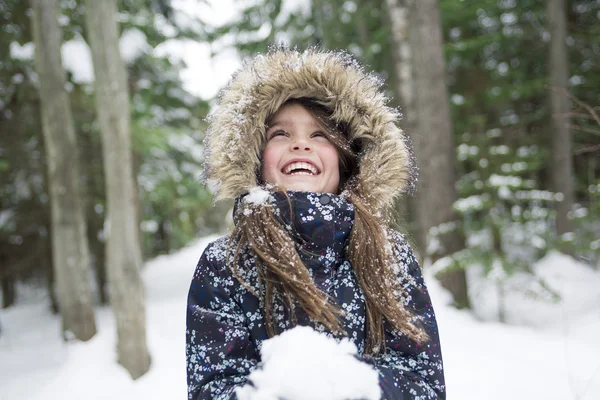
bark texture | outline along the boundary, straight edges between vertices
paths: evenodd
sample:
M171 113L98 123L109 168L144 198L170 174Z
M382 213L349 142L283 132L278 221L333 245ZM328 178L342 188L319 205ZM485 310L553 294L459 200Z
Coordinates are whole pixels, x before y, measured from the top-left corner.
M420 173L417 196L417 218L420 226L421 242L429 243L428 234L431 228L456 221L458 217L453 210L453 204L457 199L456 189L455 150L447 87L442 35L438 0L409 0L409 38L412 55L414 95L412 102L413 106L408 112L416 116L416 131L413 137L417 159L420 165ZM465 270L452 270L441 275L440 279L443 286L450 290L458 307L469 307ZM460 234L452 232L439 237L441 246L427 252L433 261L463 248L463 240Z
M572 147L572 142L568 126L570 107L569 100L566 95L555 90L550 90L552 146L551 171L553 190L563 194L563 200L557 204L556 232L560 235L573 231L572 221L568 217L568 213L572 208L574 200L574 185ZM567 32L566 0L548 0L549 29L551 34L550 49L550 86L554 89L568 89L569 80L568 63L568 52L566 44Z
M411 139L415 131L416 116L414 111L414 89L412 71L412 53L409 38L409 10L406 0L386 0L387 13L392 32L392 56L395 75L396 91L403 113L402 128ZM400 200L398 205L401 215L407 215L406 221L410 224L419 257L422 261L423 257L422 252L426 247L425 238L421 232L417 219L418 200L413 195Z
M4 309L10 307L15 303L16 285L16 281L14 277L14 273L10 270L7 253L0 251L0 287L2 294L2 302L0 307Z
M150 356L147 348L146 331L145 293L141 278L140 269L142 260L137 224L136 187L133 171L130 130L130 114L126 67L119 52L119 35L116 17L117 9L115 0L87 0L84 2L87 33L91 49L96 81L96 109L103 140L103 150L106 185L108 221L106 252L107 272L109 287L109 295L117 326L118 342L117 346L119 362L126 368L134 379L144 375L150 368Z
M414 86L412 83L412 53L409 38L409 11L406 0L386 0L392 31L394 66L398 84L396 90L403 108L407 111L414 109ZM414 129L415 115L411 112L407 112L404 116L403 126L407 126L410 130Z
M55 284L59 310L63 320L63 332L66 338L69 331L79 340L88 340L95 335L96 330L89 270L89 251L86 228L83 199L78 176L78 161L76 140L68 93L65 89L65 75L61 65L60 52L62 33L58 22L59 4L58 0L32 0L32 27L35 46L35 65L39 77L42 123L48 166L48 173L51 210L51 230Z

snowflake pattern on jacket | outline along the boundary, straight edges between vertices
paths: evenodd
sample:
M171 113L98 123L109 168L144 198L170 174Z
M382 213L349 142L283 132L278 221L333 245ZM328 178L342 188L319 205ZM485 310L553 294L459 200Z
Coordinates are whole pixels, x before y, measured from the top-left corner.
M383 400L418 399L446 399L442 358L435 314L418 264L407 241L400 233L393 232L391 239L397 262L393 267L406 295L403 300L419 319L430 339L420 346L385 322L385 353L374 357L364 356L365 340L365 301L350 261L346 257L347 240L353 225L354 208L343 196L305 192L288 192L293 210L291 222L288 202L282 195L275 193L271 199L282 224L294 238L298 253L309 271L317 287L333 297L346 313L341 318L347 336L356 344L360 358L375 367L379 373ZM264 340L268 339L263 312L263 302L246 289L233 275L226 260L229 237L225 236L208 245L198 263L190 288L187 307L186 355L187 363L188 400L211 399L236 399L235 388L246 383L248 375L256 368L260 368L260 349ZM255 261L250 251L244 251L238 261L239 274L255 292L260 293ZM284 314L284 307L276 305L274 318L280 332L293 327ZM296 311L299 325L310 326L333 337L331 333L309 319L299 307Z

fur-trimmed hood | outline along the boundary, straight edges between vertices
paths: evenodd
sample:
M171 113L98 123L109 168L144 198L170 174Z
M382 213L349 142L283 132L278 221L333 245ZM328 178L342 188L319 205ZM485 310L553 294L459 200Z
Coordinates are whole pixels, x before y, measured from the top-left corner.
M373 210L386 209L391 206L395 197L403 192L411 192L414 188L417 173L409 142L398 124L400 113L387 105L388 100L382 90L382 80L373 74L365 72L362 66L348 54L343 52L327 52L315 49L309 49L303 52L283 48L274 48L265 55L256 56L235 73L230 83L219 95L217 110L209 117L209 125L205 140L205 172L207 181L216 185L216 200L238 197L259 184L257 177L260 170L261 153L265 146L265 121L289 99L305 97L312 98L333 111L332 118L337 122L346 122L350 128L350 141L359 140L362 144L362 150L359 156L359 172L355 179L350 179L343 189L360 194Z

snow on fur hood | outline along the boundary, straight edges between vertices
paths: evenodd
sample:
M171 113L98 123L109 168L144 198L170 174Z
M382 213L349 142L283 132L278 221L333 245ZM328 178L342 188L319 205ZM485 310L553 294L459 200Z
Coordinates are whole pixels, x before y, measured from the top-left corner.
M348 181L344 190L360 192L373 210L386 209L392 205L395 197L404 192L410 192L414 189L417 174L409 142L398 124L400 113L387 105L388 99L382 91L383 81L372 73L367 73L353 57L344 52L327 52L312 48L302 52L284 48L273 48L265 55L259 55L247 62L234 74L230 83L219 95L217 110L209 117L209 125L205 140L205 179L216 186L215 200L238 197L259 185L258 179L261 163L261 154L266 144L265 121L289 99L304 97L312 98L333 111L332 118L337 122L347 122L350 127L350 141L360 140L363 149L359 155L359 172L357 177Z

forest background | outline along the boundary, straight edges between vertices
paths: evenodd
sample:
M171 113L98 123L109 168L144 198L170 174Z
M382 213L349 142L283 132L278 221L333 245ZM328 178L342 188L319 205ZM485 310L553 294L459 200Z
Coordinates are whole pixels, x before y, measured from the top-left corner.
M414 141L422 178L416 199L399 203L398 210L422 257L453 295L456 307L470 307L465 269L478 266L502 294L506 282L517 273L533 276L536 285L509 288L553 301L558 299L541 277L535 277L531 265L553 249L569 254L597 270L600 264L600 0L477 0L404 1L280 0L211 2L188 0L118 0L113 18L99 20L116 25L129 103L132 167L135 185L135 214L141 257L147 259L179 249L196 237L227 230L231 203L213 204L210 191L201 181L204 120L214 106L216 92L242 60L273 45L342 49L350 52L386 81L386 91L405 115L403 127ZM48 135L44 136L42 85L33 25L36 1L0 0L0 277L3 309L18 304L30 287L46 288L51 309L59 313L60 287L56 288L57 266L51 204L53 182L49 173ZM106 162L98 95L103 89L93 73L90 2L60 0L56 14L62 37L61 54L76 146L75 163L70 165L79 185L89 257L84 266L93 304L109 304L109 258L116 250L107 252L108 192ZM553 29L564 20L564 35ZM497 318L502 322L504 312L500 305ZM437 46L443 62L435 62ZM97 2L102 8L113 1Z

